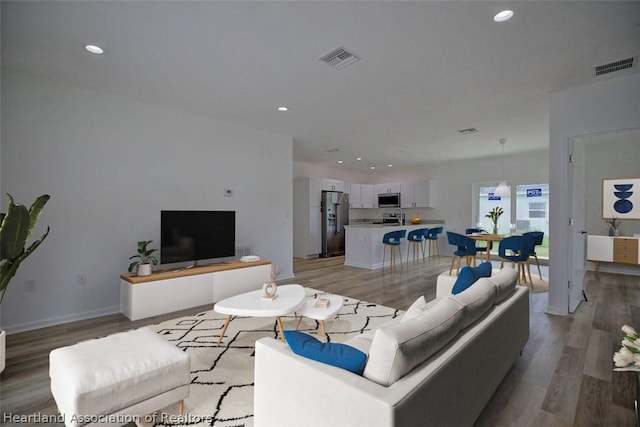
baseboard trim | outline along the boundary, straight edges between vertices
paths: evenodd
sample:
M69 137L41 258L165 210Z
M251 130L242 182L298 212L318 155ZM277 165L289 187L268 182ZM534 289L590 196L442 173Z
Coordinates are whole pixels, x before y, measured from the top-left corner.
M640 276L640 269L636 266L627 266L620 264L601 262L603 263L600 263L599 272L618 274L631 275L636 276ZM588 271L595 272L595 266L591 265L587 265L585 270Z
M121 312L119 305L107 308L62 316L41 320L13 325L2 325L3 328L7 333L9 335L62 324L104 316Z

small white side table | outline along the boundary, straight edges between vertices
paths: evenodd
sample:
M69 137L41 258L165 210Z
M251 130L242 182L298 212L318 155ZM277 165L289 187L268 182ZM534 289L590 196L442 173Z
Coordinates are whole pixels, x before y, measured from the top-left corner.
M318 320L320 323L321 331L323 339L326 340L326 333L324 321L335 316L343 305L343 297L336 295L322 295L318 297L329 298L329 304L327 308L315 307L316 299L312 298L305 301L305 303L297 312L300 316L296 325L296 330L298 328L303 316L311 319Z
M218 345L221 343L231 320L232 316L263 317L275 317L277 322L278 327L281 340L285 341L280 317L297 311L304 304L305 298L305 289L300 285L296 284L277 286L277 297L272 300L266 300L262 298L262 289L257 290L234 296L215 303L213 310L218 313L228 315L218 341Z

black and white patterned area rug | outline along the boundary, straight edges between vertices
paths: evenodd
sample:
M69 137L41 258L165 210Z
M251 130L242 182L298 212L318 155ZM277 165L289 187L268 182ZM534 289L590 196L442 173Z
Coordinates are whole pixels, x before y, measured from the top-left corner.
M177 404L142 419L139 424L145 426L205 426L226 427L253 426L253 401L254 349L255 341L263 337L279 338L275 318L233 317L223 342L218 348L217 342L226 317L211 310L193 315L163 322L152 327L163 337L188 353L191 358L191 376L190 395L184 402L185 414L181 417L177 416ZM355 335L373 328L399 315L403 311L344 297L344 304L336 318L325 321L328 340L334 342L343 342ZM304 318L298 329L317 336L322 332L317 321ZM285 330L295 328L296 321L292 314L281 318ZM307 298L315 298L323 293L306 287Z

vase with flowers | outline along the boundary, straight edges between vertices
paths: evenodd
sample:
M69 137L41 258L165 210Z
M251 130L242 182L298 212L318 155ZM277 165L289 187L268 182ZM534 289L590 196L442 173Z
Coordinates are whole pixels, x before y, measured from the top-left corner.
M498 222L500 217L504 212L503 208L499 207L495 207L484 216L491 220L493 227L493 234L498 234Z
M613 218L607 218L606 217L605 222L607 225L609 233L609 236L619 236L620 234L619 228L620 224L620 220L615 217L611 217Z
M632 327L628 325L625 325L621 328L624 334L623 338L621 342L621 347L619 351L614 353L613 360L617 369L615 370L629 370L640 371L640 334Z

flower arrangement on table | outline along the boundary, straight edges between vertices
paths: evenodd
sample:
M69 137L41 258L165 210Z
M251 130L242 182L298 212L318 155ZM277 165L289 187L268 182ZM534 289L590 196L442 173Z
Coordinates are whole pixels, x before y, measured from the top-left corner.
M605 223L606 223L609 230L609 235L611 236L618 235L618 228L620 225L620 220L615 217L610 218L604 219Z
M621 347L619 351L614 353L613 360L617 368L628 368L626 369L615 369L618 370L640 370L640 334L632 327L628 325L624 325L621 329L623 330L624 336L621 343Z
M493 234L498 234L498 222L500 217L504 212L503 208L499 207L495 207L484 216L490 219L493 225Z

